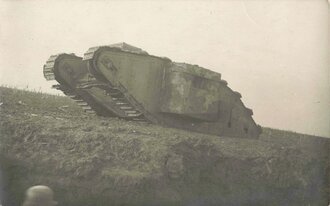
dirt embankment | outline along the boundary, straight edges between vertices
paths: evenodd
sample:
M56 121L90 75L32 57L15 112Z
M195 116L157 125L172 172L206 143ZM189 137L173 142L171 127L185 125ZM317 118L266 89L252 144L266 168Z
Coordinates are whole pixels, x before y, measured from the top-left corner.
M0 89L0 133L1 165L3 180L2 192L6 198L7 205L19 205L22 201L24 190L31 185L46 184L54 188L59 205L99 205L236 205L327 205L329 194L329 139L265 128L259 140L238 139L212 136L156 126L151 124L130 122L117 119L109 119L86 115L69 98L41 94L5 88Z

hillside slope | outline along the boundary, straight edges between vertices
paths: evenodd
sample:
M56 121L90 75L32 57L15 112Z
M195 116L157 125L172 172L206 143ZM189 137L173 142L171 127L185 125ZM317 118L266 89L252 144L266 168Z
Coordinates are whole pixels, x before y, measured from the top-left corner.
M114 118L104 118L86 114L68 98L1 87L0 92L0 157L3 180L3 194L6 198L4 205L20 205L26 188L36 184L45 184L54 188L59 205L81 206L80 205L226 205L327 205L329 194L329 158L330 144L329 139L265 128L259 140L239 139L213 136L157 126L146 123L129 122Z

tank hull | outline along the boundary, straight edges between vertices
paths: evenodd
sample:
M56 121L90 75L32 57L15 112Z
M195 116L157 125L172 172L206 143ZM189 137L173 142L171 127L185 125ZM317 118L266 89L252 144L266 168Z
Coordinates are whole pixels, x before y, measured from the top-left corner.
M71 77L73 76L77 79L68 80L74 90L92 96L92 101L96 101L104 111L112 115L127 119L148 121L156 124L210 134L225 136L247 138L257 138L261 132L260 126L255 123L252 117L252 110L245 107L241 99L241 95L228 87L226 81L222 80L220 74L195 65L173 62L169 59L150 55L141 49L125 44L114 46L93 47L85 53L83 60L79 59L80 71L65 74ZM99 90L106 95L100 99L101 94L95 95ZM83 73L83 75L74 75L73 73Z

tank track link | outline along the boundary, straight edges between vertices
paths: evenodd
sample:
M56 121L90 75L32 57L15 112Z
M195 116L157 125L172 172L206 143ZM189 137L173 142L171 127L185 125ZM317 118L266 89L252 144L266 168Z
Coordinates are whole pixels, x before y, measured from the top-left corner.
M110 84L96 83L89 82L91 83L86 83L77 87L80 89L88 89L94 87L98 87L105 91L105 94L110 97L112 101L113 101L117 111L120 110L124 115L117 115L117 117L135 121L148 121L145 117L140 111L141 108L135 104L133 98L126 94L125 93L126 90L123 88L121 89L110 86Z
M80 106L84 111L85 112L89 114L96 114L96 113L88 103L82 99L80 95L79 95L74 92L69 88L59 84L55 85L53 85L52 88L62 91L64 94L70 98Z
M106 94L111 97L112 101L115 103L116 107L125 113L125 117L123 118L135 121L142 121L147 122L148 120L145 116L141 111L141 108L138 107L127 94L124 93L122 89L109 87L106 90Z

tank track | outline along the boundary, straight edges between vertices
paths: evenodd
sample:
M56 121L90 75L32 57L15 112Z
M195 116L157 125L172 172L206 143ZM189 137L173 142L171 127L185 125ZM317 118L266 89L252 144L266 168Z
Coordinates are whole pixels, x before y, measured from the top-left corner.
M52 88L62 91L64 94L70 98L80 106L84 111L85 112L89 114L96 114L96 113L88 103L81 98L81 96L72 91L69 87L66 87L59 84L55 84L57 85L53 85Z
M110 88L106 91L110 90L118 92L115 95L110 91L109 94L112 98L112 100L117 101L116 104L122 106L123 109L126 108L125 113L127 114L127 118L133 117L132 120L141 121L145 121L155 123L159 123L159 121L150 113L143 107L143 105L138 102L133 96L129 94L128 90L119 82L117 82L117 84L119 86L113 87L108 82L108 88ZM106 48L111 48L116 50L120 50L125 52L129 52L130 51L126 51L119 49L121 48L113 48L109 46L101 46L99 47L93 47L89 49L88 50L84 55L83 59L84 61L88 61L88 66L90 73L91 73L97 78L101 78L99 79L104 81L104 80L99 73L95 68L93 65L92 59L93 59L97 51L101 48L108 47ZM149 55L147 54L139 54L142 55ZM135 53L136 55L135 51L130 53Z
M114 103L116 110L120 110L124 114L126 114L124 116L120 115L117 115L117 117L135 121L147 121L147 120L142 113L141 113L139 108L134 104L134 100L133 100L125 93L125 89L121 89L110 86L110 84L98 83L93 83L89 82L79 86L78 88L81 89L88 89L94 87L98 87L105 91L106 95L109 96Z
M116 107L125 113L125 117L123 118L135 121L148 121L148 118L146 118L145 113L141 112L143 111L142 107L138 105L136 101L130 96L128 94L124 88L115 88L108 86L105 91L107 95L111 97L112 101L115 103Z
M56 59L62 54L57 54L59 55L54 55L50 56L50 57L47 61L43 68L43 72L44 76L45 77L47 81L55 80L54 68Z
M145 115L140 112L143 109L139 106L137 101L132 97L128 95L125 91L126 91L123 87L119 88L113 88L109 85L103 84L99 84L87 83L83 85L81 85L76 89L87 89L93 87L100 87L105 90L107 95L111 97L115 104L117 108L122 111L125 115L124 117L116 115L121 118L134 121L149 122ZM89 99L90 103L88 103L84 100L82 96L78 94L69 87L62 84L56 84L51 87L53 88L62 91L63 93L77 103L86 113L91 114L97 114L97 112L93 105L97 104L93 99ZM43 69L44 77L49 81L56 80L54 69L55 64L57 59L61 54L53 55L49 58L44 66L44 71Z
M86 102L80 95L75 92L69 87L62 84L55 84L51 86L53 87L51 88L56 89L62 91L63 93L77 103L84 111L85 112L89 114L96 114L96 111L94 111L93 107ZM45 65L44 66L43 71L44 77L45 77L47 81L56 81L56 79L54 69L56 61L63 53L55 55L51 55L49 59L47 60Z

